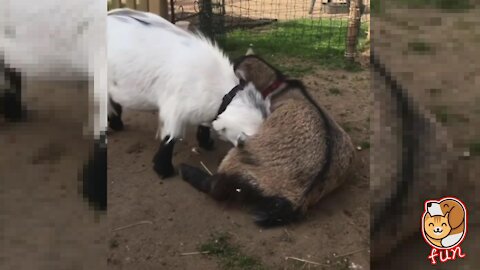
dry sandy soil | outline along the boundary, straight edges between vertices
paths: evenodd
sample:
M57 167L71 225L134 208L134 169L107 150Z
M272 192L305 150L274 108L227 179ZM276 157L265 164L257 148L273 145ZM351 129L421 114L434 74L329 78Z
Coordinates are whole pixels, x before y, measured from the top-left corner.
M55 85L32 83L24 94L26 105L32 110L29 121L21 123L6 123L0 116L0 242L0 269L8 270L12 269L101 269L106 257L105 246L106 238L102 231L106 231L104 218L94 216L89 207L79 196L79 188L78 173L86 157L89 144L82 134L81 121L85 118L87 110L87 97L83 94L87 92L76 85Z
M467 13L454 14L442 13L432 10L403 10L397 9L372 20L372 34L376 53L389 68L397 79L417 102L431 111L446 128L459 156L466 152L470 157L459 158L455 164L454 179L456 188L449 191L456 195L466 203L469 214L468 234L461 248L468 254L466 259L435 266L439 269L478 269L480 258L474 255L479 253L480 226L479 201L480 187L478 180L480 156L480 59L477 52L480 40L479 23L479 10L473 10ZM420 232L406 242L382 264L378 265L376 269L425 269L430 266L427 256L430 251L424 242Z
M155 113L126 111L124 118L126 126L124 131L110 134L108 151L109 203L109 248L108 263L110 269L222 269L217 258L206 255L181 256L182 253L197 251L200 245L209 241L212 234L225 233L231 236L232 244L238 245L244 254L258 258L269 269L299 269L304 265L284 260L287 255L325 264L321 266L306 264L304 269L348 269L349 265L358 265L363 269L369 269L369 149L357 151L356 174L337 190L322 200L309 214L304 222L279 228L263 230L255 225L245 207L217 203L205 195L198 192L178 177L161 180L152 169L152 158L159 145L154 138L157 125ZM366 149L369 136L369 117L371 105L370 86L370 75L368 71L354 73L320 69L302 78L312 94L350 134L355 145L363 145ZM213 171L230 146L216 139L216 150L209 152L202 151L198 156L190 150L197 145L191 134L182 142L177 144L174 155L174 165L184 162L199 166L201 160ZM133 227L123 228L139 222L144 222Z

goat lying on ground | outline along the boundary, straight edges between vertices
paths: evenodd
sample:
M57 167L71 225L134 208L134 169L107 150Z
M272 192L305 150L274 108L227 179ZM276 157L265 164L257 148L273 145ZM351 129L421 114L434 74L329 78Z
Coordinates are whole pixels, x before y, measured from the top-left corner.
M160 147L154 158L154 170L163 178L173 175L172 155L175 141L183 136L188 125L198 125L197 138L200 146L210 150L213 142L210 137L209 124L222 113L221 119L230 119L228 126L224 125L223 137L235 144L238 138L247 135L253 135L268 113L268 101L264 101L253 84L241 82L234 72L232 63L217 46L201 35L185 31L155 14L127 9L117 9L109 12L107 20L108 24L109 100L109 124L112 129L119 130L123 128L121 117L123 107L139 110L158 110L159 123L157 135L161 137Z
M257 56L245 56L235 64L236 73L242 78L254 82L257 88L272 95L272 112L262 125L256 134L239 143L239 147L231 149L221 163L216 174L210 176L199 169L182 163L180 170L183 179L199 190L209 194L217 200L234 199L245 200L253 204L256 223L262 226L271 226L284 224L296 220L304 214L306 210L339 185L346 179L354 157L354 149L349 137L339 125L313 100L300 81L286 79L284 75ZM220 127L221 123L213 122L214 126Z
M106 210L106 140L105 133L107 125L107 99L105 33L106 4L102 1L92 0L47 1L33 3L26 0L4 1L0 10L0 63L4 72L5 80L8 86L1 97L2 109L6 119L12 121L24 120L26 110L22 103L22 81L26 78L54 82L63 80L84 82L89 81L93 84L95 104L97 108L93 121L93 132L95 140L93 155L85 168L83 176L83 193L93 204L98 209Z

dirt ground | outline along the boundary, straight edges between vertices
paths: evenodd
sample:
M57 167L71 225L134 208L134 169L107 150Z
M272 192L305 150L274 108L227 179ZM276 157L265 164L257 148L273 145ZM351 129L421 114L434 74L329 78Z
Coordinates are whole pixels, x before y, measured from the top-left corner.
M78 173L88 152L89 142L82 136L82 123L87 111L85 91L76 85L34 83L27 86L28 90L24 92L25 103L31 111L28 121L21 123L8 123L0 116L0 242L0 269L8 270L12 269L100 269L106 257L105 247L106 239L102 231L106 230L104 221L106 217L94 216L79 194Z
M467 204L469 222L467 235L462 247L467 255L466 259L435 266L439 269L478 269L480 259L474 255L479 253L478 243L480 235L480 216L479 211L480 201L477 196L480 192L480 187L478 182L480 155L480 57L475 57L480 39L478 28L480 15L478 10L472 10L468 13L452 14L431 10L405 10L397 9L372 20L372 36L377 54L418 103L430 110L446 128L459 157L454 166L454 189L450 190L451 194L455 194ZM430 266L427 256L430 251L419 233L403 244L376 269L425 269Z
M124 118L126 126L125 131L109 134L108 158L109 198L108 222L109 232L109 247L108 264L110 269L221 269L218 259L205 255L194 255L182 256L182 253L195 252L201 244L207 242L212 234L227 233L246 255L257 257L268 269L299 269L304 265L284 260L287 255L324 264L320 266L306 263L303 269L361 269L369 269L369 153L368 149L369 127L369 115L371 106L370 75L368 71L353 73L318 68L314 73L304 76L303 80L313 95L349 133L355 145L362 145L364 149L357 152L356 174L337 190L325 198L311 211L304 222L274 229L263 230L255 225L247 210L241 207L217 203L205 195L198 192L178 177L161 180L152 169L152 158L160 143L154 139L157 123L155 113L126 111ZM174 153L174 165L184 162L198 166L202 160L210 170L214 170L230 146L216 139L216 150L209 152L202 151L199 155L192 152L197 143L191 133L185 140L177 144ZM343 261L343 268L337 264L333 265L337 261Z

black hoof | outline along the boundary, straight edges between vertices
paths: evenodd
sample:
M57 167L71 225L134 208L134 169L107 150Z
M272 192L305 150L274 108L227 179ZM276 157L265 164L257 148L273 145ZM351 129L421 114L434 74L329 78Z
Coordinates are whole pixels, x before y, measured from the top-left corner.
M14 109L10 111L6 111L5 114L5 119L9 122L19 122L26 121L27 119L27 110L23 108L19 108L21 109Z
M175 171L173 165L167 166L155 163L154 164L153 168L159 177L163 179L171 177L175 175Z
M173 176L174 176L175 172L175 170L170 160L166 160L161 154L157 153L154 158L153 161L154 165L153 168L156 173L163 179Z
M197 139L199 147L205 150L210 151L214 149L214 141L211 139L210 134L210 128L205 126L199 126L197 129Z
M124 129L124 125L123 122L120 117L116 116L112 116L114 117L109 117L108 122L110 128L115 131L120 131Z
M83 196L87 199L89 203L95 210L102 211L107 211L107 153L105 139L103 136L102 141L95 141L93 156L89 160L88 164L84 167L83 178Z
M172 176L176 173L172 164L172 159L175 142L175 139L170 140L168 135L162 141L159 149L155 155L153 159L154 166L153 167L155 171L162 179L167 178Z
M205 142L199 142L199 147L205 150L210 151L214 150L214 140L210 139L209 141Z
M23 121L27 120L27 111L15 95L7 94L5 94L5 96L1 98L2 105L1 110L2 114L4 114L5 119L10 122L16 122Z

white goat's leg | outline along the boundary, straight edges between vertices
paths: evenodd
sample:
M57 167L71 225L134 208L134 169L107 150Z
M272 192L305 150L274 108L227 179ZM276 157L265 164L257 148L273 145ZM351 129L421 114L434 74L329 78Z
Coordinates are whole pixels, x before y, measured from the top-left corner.
M159 134L160 136L161 142L158 150L153 159L155 173L156 172L162 179L167 178L173 175L175 171L172 163L172 159L174 147L177 139L182 135L183 135L184 127L180 125L185 122L180 119L172 119L172 117L168 117L164 122L161 131L159 129L157 132L157 138ZM159 112L159 119L162 119L161 114L161 109Z
M108 104L108 125L112 130L119 131L123 130L124 126L122 119L121 120L122 114L122 106L118 103L114 101L111 97L109 97Z
M6 89L3 89L2 94L0 97L0 108L4 115L6 120L11 121L17 121L21 120L25 118L25 110L22 105L22 74L12 68L7 66L3 63L1 63L3 70L3 75L5 78Z

